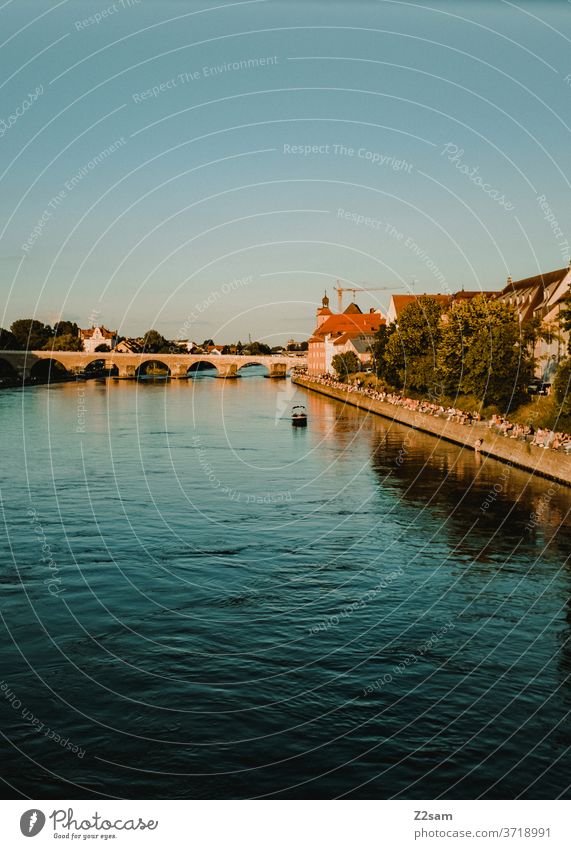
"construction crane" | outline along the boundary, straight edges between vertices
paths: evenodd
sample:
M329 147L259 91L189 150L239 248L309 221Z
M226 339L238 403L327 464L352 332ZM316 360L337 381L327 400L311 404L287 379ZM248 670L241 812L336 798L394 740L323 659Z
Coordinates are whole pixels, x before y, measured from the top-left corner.
M337 286L332 287L337 292L338 302L338 310L340 314L343 310L343 292L353 292L353 300L355 300L355 293L359 291L371 292L372 291L391 291L396 287L343 287L339 286L339 281L337 281Z

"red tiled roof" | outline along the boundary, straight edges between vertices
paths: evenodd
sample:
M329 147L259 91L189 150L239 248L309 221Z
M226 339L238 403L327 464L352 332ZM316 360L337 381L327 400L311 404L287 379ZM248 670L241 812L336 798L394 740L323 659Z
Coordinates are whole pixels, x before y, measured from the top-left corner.
M461 290L453 295L453 300L466 300L474 298L480 296L489 297L497 295L497 292L493 291L489 291L473 290L467 291Z
M451 301L452 296L439 294L425 294L421 295L393 295L392 298L397 318L398 318L403 309L411 303L418 300L421 297L428 297L446 305Z
M344 313L332 315L317 328L314 331L312 338L316 340L324 337L329 334L332 335L340 335L346 333L354 333L358 334L375 332L381 325L385 324L385 320L380 313L352 314L348 315Z
M569 271L569 267L564 268L544 274L541 274L516 281L509 282L499 294L504 295L508 294L514 290L526 289L538 286L547 287L555 283L561 282L565 277Z
M81 329L80 330L82 337L87 338L91 338L94 334L97 329L99 329L100 333L104 338L111 339L116 336L116 331L111 331L107 330L103 325L99 328Z

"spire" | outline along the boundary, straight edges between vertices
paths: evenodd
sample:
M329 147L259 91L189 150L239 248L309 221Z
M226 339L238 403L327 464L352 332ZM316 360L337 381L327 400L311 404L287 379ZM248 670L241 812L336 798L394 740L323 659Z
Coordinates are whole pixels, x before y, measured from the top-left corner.
M322 307L324 308L328 308L329 306L329 299L327 295L327 291L325 290L323 299L322 300Z

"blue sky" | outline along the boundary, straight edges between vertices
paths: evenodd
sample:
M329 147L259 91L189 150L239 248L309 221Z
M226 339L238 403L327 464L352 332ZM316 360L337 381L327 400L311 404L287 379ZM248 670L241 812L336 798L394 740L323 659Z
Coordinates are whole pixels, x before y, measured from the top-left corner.
M11 0L0 4L0 173L1 177L0 326L31 315L52 323L59 315L89 326L94 320L133 335L154 326L169 337L232 339L263 338L275 344L311 333L316 303L338 278L348 286L387 287L357 298L362 307L385 306L390 292L438 292L501 288L508 274L515 279L567 265L569 253L569 117L571 113L571 8L568 2L332 2L256 0L237 3L160 0L62 0Z

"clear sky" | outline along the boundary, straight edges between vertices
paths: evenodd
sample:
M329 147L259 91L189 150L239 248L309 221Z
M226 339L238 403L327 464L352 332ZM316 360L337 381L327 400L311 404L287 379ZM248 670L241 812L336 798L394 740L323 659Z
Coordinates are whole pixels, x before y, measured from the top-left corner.
M18 317L35 317L52 323L59 315L87 326L95 322L134 336L153 326L169 337L230 341L250 335L277 344L290 337L305 339L313 327L316 303L339 280L347 286L387 287L358 297L361 308L385 307L390 292L439 292L502 288L509 273L515 279L567 266L570 240L571 3L565 2L398 2L394 0L246 0L240 3L181 0L0 0L0 270L0 327Z

